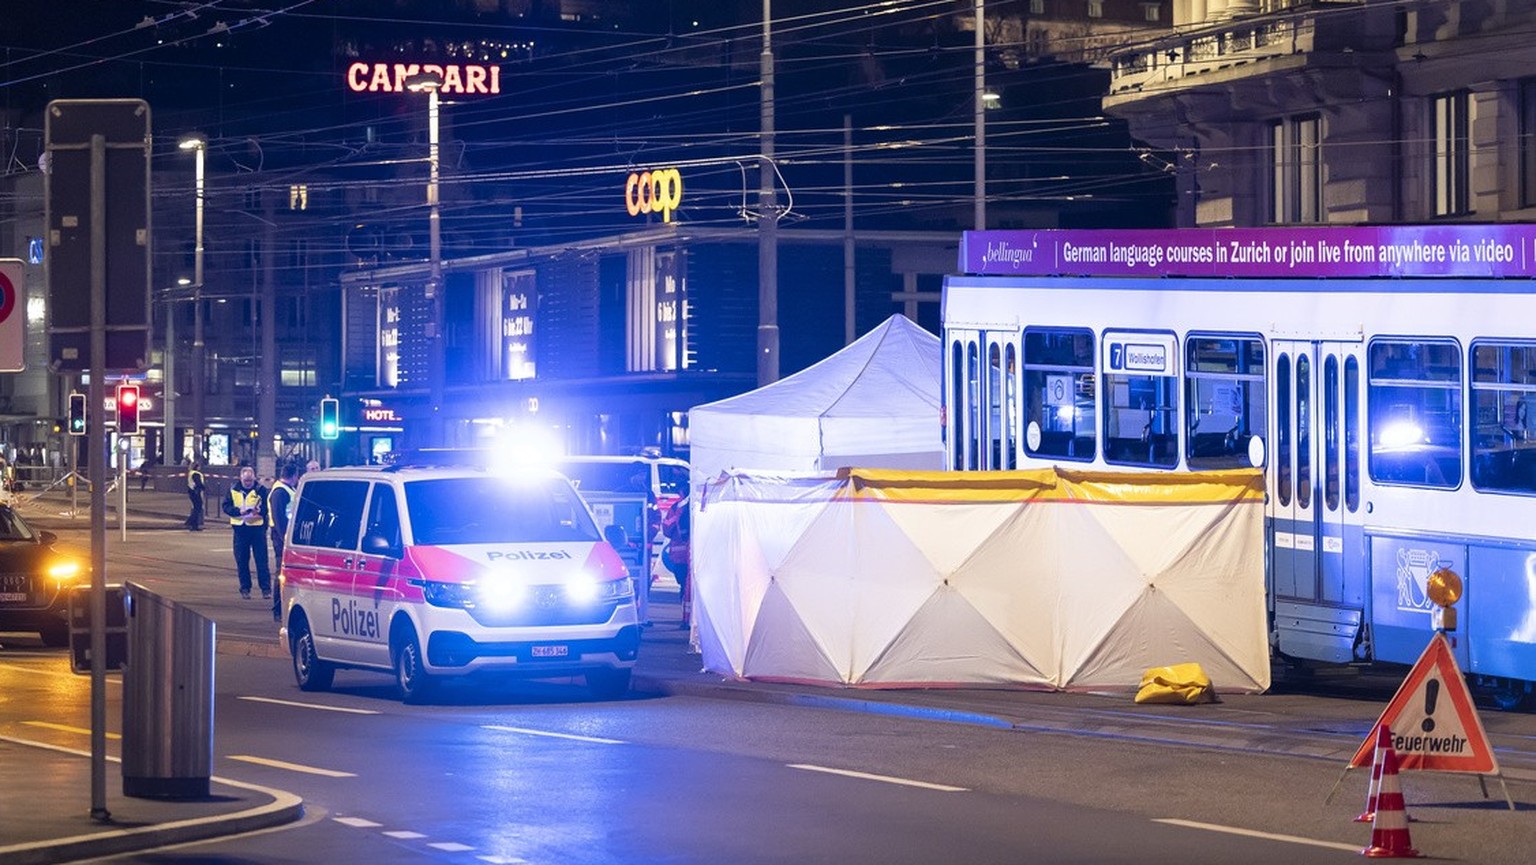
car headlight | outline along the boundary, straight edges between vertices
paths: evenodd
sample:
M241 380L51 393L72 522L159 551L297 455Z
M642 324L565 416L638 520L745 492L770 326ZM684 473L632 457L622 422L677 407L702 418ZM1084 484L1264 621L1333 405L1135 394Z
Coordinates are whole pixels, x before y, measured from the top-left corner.
M78 563L70 560L61 560L49 565L47 572L48 576L58 582L67 582L76 578L80 573L80 567Z
M438 607L468 609L476 606L475 588L472 584L452 583L429 580L411 580L411 584L421 587L427 603Z
M630 579L626 577L615 580L597 581L588 581L568 584L567 589L568 596L574 601L583 602L605 602L622 600L633 596L633 587Z

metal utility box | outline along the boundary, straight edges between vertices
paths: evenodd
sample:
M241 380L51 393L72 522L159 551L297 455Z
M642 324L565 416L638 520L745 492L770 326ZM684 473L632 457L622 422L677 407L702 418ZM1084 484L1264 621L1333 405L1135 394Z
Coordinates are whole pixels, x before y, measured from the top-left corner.
M209 796L213 743L213 702L215 639L215 621L133 582L125 584L129 651L123 674L122 774L124 795L148 798L200 798Z

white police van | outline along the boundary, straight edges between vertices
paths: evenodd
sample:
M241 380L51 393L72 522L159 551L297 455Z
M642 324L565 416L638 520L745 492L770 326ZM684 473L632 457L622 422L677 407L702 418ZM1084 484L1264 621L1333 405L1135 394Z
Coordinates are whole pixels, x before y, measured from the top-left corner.
M586 506L567 479L551 470L520 469L503 472L472 466L401 465L333 469L306 474L299 485L281 565L283 624L300 689L326 690L339 667L393 672L405 702L424 702L441 679L493 671L535 678L583 675L593 695L608 698L627 692L641 634L631 580L616 550L597 528Z

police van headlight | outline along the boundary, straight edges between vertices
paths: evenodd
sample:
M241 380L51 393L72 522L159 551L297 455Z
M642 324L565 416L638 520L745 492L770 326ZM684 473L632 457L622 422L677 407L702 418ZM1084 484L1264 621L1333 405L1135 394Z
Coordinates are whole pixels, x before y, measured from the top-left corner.
M476 606L476 593L473 584L452 583L429 580L410 580L411 584L420 587L427 602L433 606L451 608L467 609Z
M572 602L580 604L610 602L624 599L633 595L632 582L627 578L612 580L599 580L587 574L581 574L565 583L566 598Z

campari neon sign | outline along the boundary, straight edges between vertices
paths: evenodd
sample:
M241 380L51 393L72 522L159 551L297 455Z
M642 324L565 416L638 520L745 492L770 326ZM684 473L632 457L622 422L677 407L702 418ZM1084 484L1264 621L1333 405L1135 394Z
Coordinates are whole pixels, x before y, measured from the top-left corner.
M442 83L437 87L439 95L488 95L501 93L500 71L499 66L488 64L465 64L354 62L347 69L346 78L349 89L355 92L396 93L409 92L413 77L421 76L436 76Z

